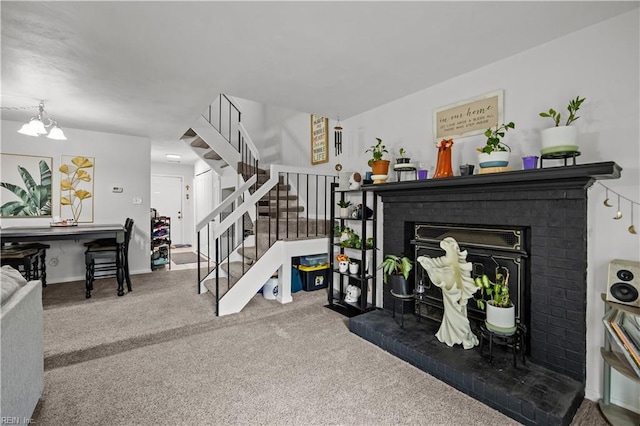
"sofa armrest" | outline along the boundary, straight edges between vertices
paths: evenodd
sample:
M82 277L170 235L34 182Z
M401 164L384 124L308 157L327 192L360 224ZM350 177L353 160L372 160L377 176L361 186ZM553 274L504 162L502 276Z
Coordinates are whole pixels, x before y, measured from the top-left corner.
M1 306L0 319L0 417L7 417L30 418L44 389L44 364L42 286L39 280L30 281Z

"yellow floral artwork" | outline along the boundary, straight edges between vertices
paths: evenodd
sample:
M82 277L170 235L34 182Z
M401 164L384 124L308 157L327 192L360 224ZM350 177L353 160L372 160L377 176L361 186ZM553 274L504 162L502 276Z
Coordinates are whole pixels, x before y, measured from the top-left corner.
M74 223L85 222L93 222L93 180L94 162L93 158L78 156L62 156L61 165L59 169L61 173L60 191L60 215L62 219L66 219L73 218Z

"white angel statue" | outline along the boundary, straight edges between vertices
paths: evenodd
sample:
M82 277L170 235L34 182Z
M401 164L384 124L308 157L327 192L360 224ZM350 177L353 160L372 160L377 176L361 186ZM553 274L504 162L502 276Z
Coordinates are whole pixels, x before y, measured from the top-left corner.
M444 308L444 313L441 325L436 335L439 341L451 347L455 344L461 344L466 349L470 349L478 345L478 338L472 333L467 315L467 302L478 289L471 278L472 264L466 261L467 251L461 251L456 240L450 237L441 240L440 247L445 251L445 255L437 258L431 258L427 256L419 256L416 261L426 270L431 282L442 289Z

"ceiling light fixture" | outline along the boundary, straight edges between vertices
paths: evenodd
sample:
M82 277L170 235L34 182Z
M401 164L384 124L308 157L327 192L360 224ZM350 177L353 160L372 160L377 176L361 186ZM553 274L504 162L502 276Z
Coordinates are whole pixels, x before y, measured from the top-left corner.
M65 140L67 139L62 130L58 125L56 121L47 116L44 107L44 103L42 102L38 105L39 111L37 116L31 118L29 122L23 125L18 131L18 133L30 136L34 136L37 137L44 134L47 134L47 138L57 140ZM48 127L51 129L47 131Z
M166 158L172 160L179 160L181 159L181 155L175 154L166 154Z

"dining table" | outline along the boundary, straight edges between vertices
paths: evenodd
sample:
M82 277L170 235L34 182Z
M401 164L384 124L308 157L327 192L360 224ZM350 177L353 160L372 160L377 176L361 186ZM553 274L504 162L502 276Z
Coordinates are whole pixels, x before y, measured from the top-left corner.
M78 224L76 225L58 226L54 225L46 226L26 226L6 227L0 228L0 239L2 244L9 243L53 241L66 240L72 240L115 239L117 244L116 265L117 289L117 296L124 296L124 281L126 276L128 286L131 286L128 274L125 274L124 246L125 238L125 227L121 224Z

